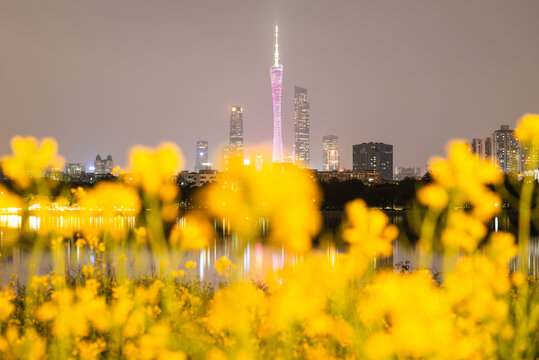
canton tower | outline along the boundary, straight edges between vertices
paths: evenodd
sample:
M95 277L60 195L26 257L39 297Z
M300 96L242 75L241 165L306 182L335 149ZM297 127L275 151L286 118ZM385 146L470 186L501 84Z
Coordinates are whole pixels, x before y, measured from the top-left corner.
M275 64L270 68L270 72L273 106L273 154L272 159L273 163L283 163L284 161L282 136L281 115L282 80L283 74L283 66L279 64L278 37L278 28L276 25L275 30Z

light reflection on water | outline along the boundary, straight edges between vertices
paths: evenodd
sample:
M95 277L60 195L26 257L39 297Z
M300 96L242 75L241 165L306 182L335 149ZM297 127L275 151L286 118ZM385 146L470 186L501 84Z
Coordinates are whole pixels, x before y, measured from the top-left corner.
M287 265L301 261L300 257L285 252L284 248L271 246L264 241L267 231L265 218L261 221L262 236L254 241L242 242L236 234L230 232L230 224L224 219L214 221L217 236L211 245L202 250L183 253L168 254L165 260L169 263L168 271L184 268L187 261L197 262L197 267L188 275L203 281L218 282L226 279L219 276L214 267L217 260L224 256L230 259L237 267L233 276L237 276L262 281L268 271L276 271ZM0 215L0 262L1 284L7 284L12 273L18 274L22 283L26 282L26 276L30 262L30 250L19 247L9 247L5 242L24 226L20 215ZM75 231L85 226L96 227L107 227L116 231L129 231L135 227L135 217L119 217L108 219L98 217L87 219L69 216L29 216L27 227L34 231L53 228ZM148 247L135 252L128 249L124 251L128 261L128 274L135 275L157 273L161 258L157 258ZM389 258L381 259L377 262L377 267L394 266L409 261L413 269L418 265L418 252L406 243L395 240L392 254ZM82 250L71 241L66 244L65 255L67 265L72 269L79 269L86 264L95 264L95 255L92 251ZM530 254L527 265L532 275L537 276L539 269L539 237L532 237L530 244ZM315 250L326 256L330 264L334 264L341 251L334 244L326 244ZM39 256L39 272L43 274L51 270L54 263L50 250L45 250ZM115 260L121 255L117 249L115 255L107 255L107 270L116 268ZM506 228L508 220L495 218L492 224L492 230L498 231L502 222L502 228ZM432 260L432 270L441 271L441 257ZM403 220L402 216L392 216L392 221L401 227ZM510 264L511 269L515 269L517 262L514 258ZM184 227L184 219L180 218L177 225Z

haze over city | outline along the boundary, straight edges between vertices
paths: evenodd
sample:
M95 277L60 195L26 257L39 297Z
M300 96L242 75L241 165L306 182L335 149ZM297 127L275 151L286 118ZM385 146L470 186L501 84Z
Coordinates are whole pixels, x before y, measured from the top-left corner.
M118 164L125 165L128 147L135 144L152 145L169 140L181 146L189 170L194 166L196 140L208 140L212 162L216 163L222 146L228 143L231 105L242 106L246 150L272 141L272 110L269 68L273 62L273 33L275 25L279 26L280 61L284 68L283 85L283 133L285 152L291 152L294 132L293 114L294 84L308 89L310 106L311 168L321 167L322 135L339 135L342 167L352 168L352 145L376 140L394 145L394 165L423 167L431 155L444 153L444 143L451 138L487 137L504 123L514 127L515 121L526 112L539 112L539 45L537 41L539 4L533 1L509 2L459 1L436 3L425 1L215 1L180 2L176 1L14 1L0 0L0 153L9 153L9 139L15 135L54 136L67 161L91 164L97 154L112 156Z

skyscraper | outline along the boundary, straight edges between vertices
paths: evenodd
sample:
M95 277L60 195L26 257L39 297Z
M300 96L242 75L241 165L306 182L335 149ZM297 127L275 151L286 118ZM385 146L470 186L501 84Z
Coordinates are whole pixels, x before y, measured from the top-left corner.
M499 130L494 131L492 138L492 146L494 159L500 168L505 173L519 173L522 161L520 147L518 141L514 135L514 131L509 129L509 125L502 125Z
M273 112L273 154L272 159L274 163L284 163L284 157L282 137L281 112L282 83L283 75L283 66L279 64L278 37L278 28L276 25L275 30L275 42L274 65L270 69L270 75L272 92Z
M353 170L356 171L360 170L371 171L376 171L381 173L383 179L388 180L393 180L393 145L370 142L354 145L353 146Z
M294 99L295 107L294 117L295 131L294 156L294 163L299 166L308 168L310 164L310 139L309 135L310 121L310 110L307 95L307 90L298 86L295 86L295 101Z
M107 156L106 160L102 160L99 154L97 156L94 162L94 169L95 175L103 175L112 174L113 168L114 167L113 162L111 155Z
M323 171L334 171L340 169L340 163L338 145L338 137L333 135L327 135L323 137L322 149L323 153Z
M196 153L196 160L195 171L198 171L206 168L206 164L208 163L208 141L204 140L199 140L198 142L197 140Z
M244 147L243 124L243 109L238 106L234 106L231 108L230 125L230 131L229 142L230 150L229 156L235 158L240 158L243 162L244 154Z

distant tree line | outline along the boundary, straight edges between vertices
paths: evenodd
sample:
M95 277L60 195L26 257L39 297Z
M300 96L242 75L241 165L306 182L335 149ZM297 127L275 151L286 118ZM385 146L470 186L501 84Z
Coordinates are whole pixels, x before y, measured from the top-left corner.
M415 198L417 189L429 180L416 180L408 178L397 183L371 184L367 185L358 180L351 180L342 182L334 181L320 183L323 199L321 210L343 210L346 203L354 199L359 198L363 199L370 207L376 207L396 209L409 207Z

